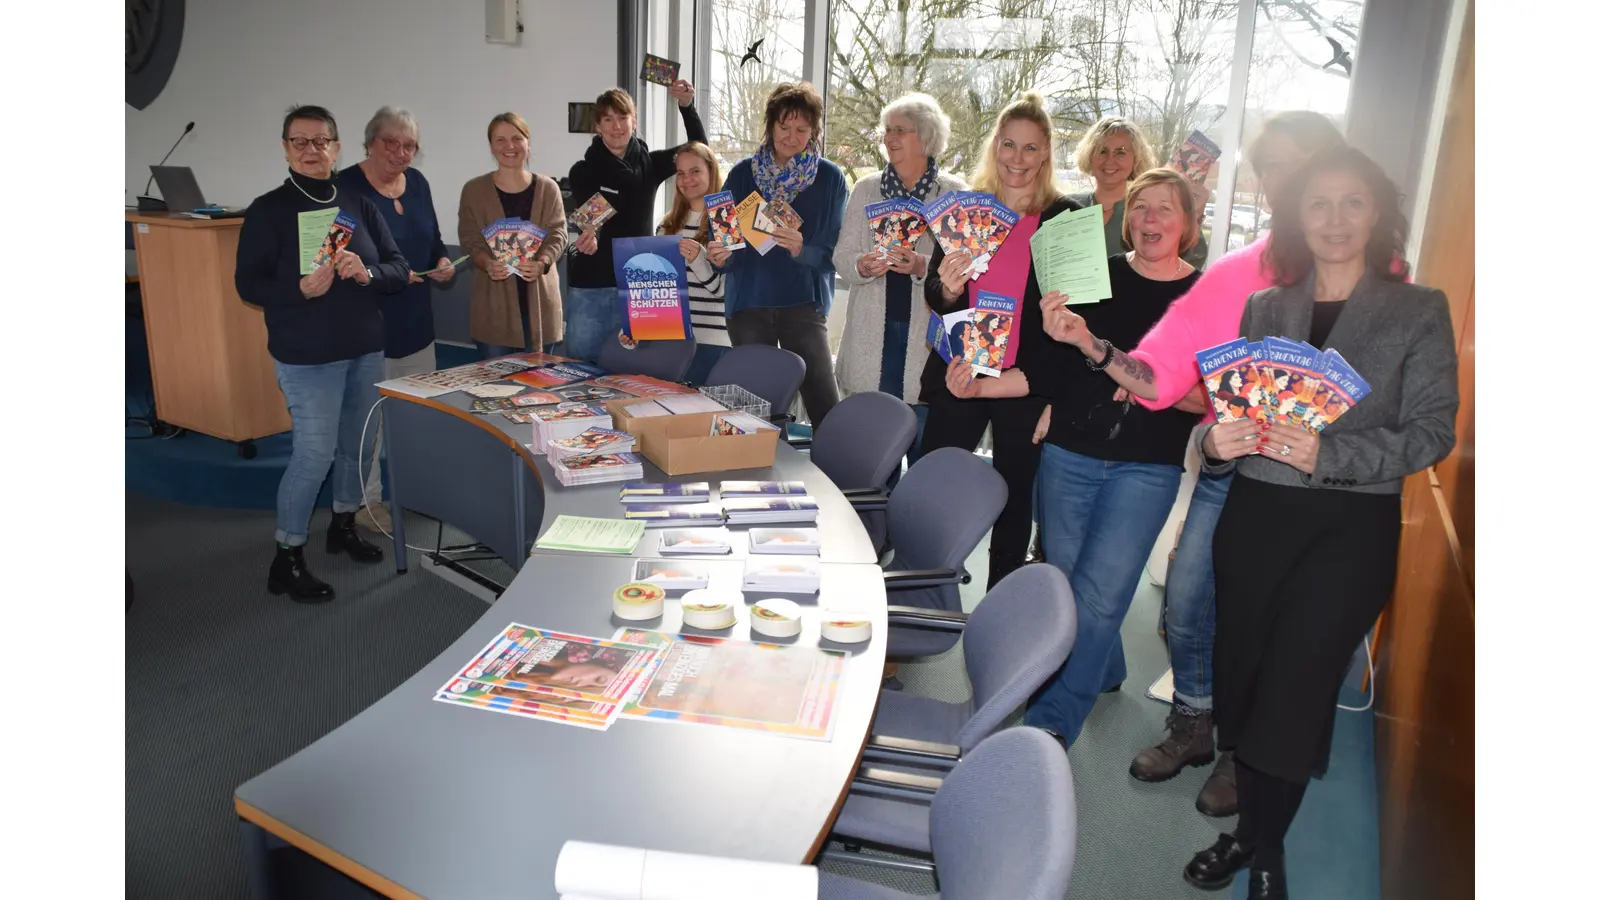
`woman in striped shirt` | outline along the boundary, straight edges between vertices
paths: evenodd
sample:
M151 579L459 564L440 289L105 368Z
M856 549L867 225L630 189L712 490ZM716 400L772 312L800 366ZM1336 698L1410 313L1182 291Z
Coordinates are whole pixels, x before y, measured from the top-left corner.
M657 229L657 235L676 235L680 237L680 249L686 262L691 321L697 349L686 379L692 384L702 384L715 363L730 346L723 295L723 274L712 265L708 255L709 228L705 210L705 195L722 190L722 180L717 159L703 142L690 142L681 147L676 157L675 189L671 207Z

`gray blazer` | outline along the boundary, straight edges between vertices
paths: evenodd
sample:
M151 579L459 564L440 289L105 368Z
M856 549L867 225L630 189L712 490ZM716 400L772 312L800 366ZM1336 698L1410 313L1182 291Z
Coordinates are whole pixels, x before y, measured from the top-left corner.
M1205 471L1219 474L1234 470L1254 480L1283 485L1383 494L1400 493L1405 477L1444 460L1455 444L1454 423L1459 402L1455 343L1447 297L1437 289L1378 279L1369 274L1358 283L1330 333L1326 347L1337 349L1369 384L1372 392L1322 432L1315 472L1311 475L1265 456L1248 456L1216 466L1204 461ZM1255 342L1271 334L1303 341L1309 336L1314 298L1314 273L1298 284L1255 292L1248 300L1241 323L1241 335ZM1197 432L1200 441L1208 433L1211 426Z

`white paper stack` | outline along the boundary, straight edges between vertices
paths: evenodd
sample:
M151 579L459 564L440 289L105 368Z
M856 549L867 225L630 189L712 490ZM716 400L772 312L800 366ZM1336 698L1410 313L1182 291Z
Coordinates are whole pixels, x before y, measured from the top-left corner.
M663 396L655 398L655 403L666 409L670 413L675 415L682 414L708 412L722 413L727 412L727 408L709 396L696 392L697 393Z
M572 486L625 481L642 477L643 467L639 457L632 453L599 453L551 460L551 467L557 481L564 486Z
M743 580L743 589L747 591L798 594L811 594L820 590L820 563L816 558L808 557L759 558L752 557L747 560Z
M638 402L626 404L625 408L629 416L633 418L645 418L671 415L670 411L655 400L643 400Z
M808 496L787 496L783 497L725 499L721 503L730 525L741 525L802 522L807 523L816 521L818 510L817 502Z
M815 556L820 553L820 539L816 528L752 528L749 533L750 553L765 554Z
M636 562L632 581L655 584L667 590L694 590L708 588L710 569L705 563L682 559L668 560L641 559Z
M723 555L731 553L731 540L726 528L674 528L661 531L659 551L664 555Z
M573 437L591 428L611 429L613 424L610 416L601 404L564 403L550 407L537 407L533 409L533 440L529 448L542 455L550 442Z
M818 874L814 867L657 851L568 840L559 853L554 872L554 887L563 900L748 900L757 896L766 900L818 900Z
M634 436L627 432L608 428L590 427L576 436L549 441L546 446L547 456L553 461L573 457L604 453L632 453L635 449Z

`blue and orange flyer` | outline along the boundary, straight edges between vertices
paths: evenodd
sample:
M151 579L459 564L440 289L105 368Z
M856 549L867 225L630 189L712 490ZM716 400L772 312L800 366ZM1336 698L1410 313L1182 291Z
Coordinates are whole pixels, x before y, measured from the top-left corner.
M882 256L887 256L893 250L912 250L928 228L923 205L912 198L898 198L869 204L864 208L876 250Z
M1196 353L1197 363L1218 421L1224 423L1247 418L1259 420L1261 393L1257 384L1253 357L1247 339L1242 337Z
M746 242L738 221L736 204L732 193L729 190L705 195L706 214L708 218L711 242L725 247L731 250L745 248Z
M683 340L690 334L690 317L686 265L679 249L679 238L675 236L619 238L613 240L613 259L623 333L632 340Z

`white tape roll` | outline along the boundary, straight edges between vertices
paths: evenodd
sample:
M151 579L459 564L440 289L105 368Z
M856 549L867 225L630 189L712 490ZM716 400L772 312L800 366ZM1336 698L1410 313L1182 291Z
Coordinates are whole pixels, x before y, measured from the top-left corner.
M770 637L784 638L798 635L802 629L802 608L793 601L781 598L772 598L759 601L750 608L750 627L756 633Z
M718 630L731 627L736 622L735 605L743 602L742 594L735 592L704 590L693 590L684 594L681 601L683 623L688 626L704 630Z
M826 618L829 614L825 612L821 627L821 634L824 639L841 643L857 643L869 640L872 633L871 620L851 618L834 614L833 618Z
M662 616L666 591L658 585L648 583L636 582L623 585L614 592L613 601L613 612L620 619L631 621L646 620Z

